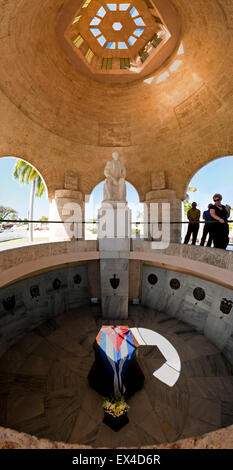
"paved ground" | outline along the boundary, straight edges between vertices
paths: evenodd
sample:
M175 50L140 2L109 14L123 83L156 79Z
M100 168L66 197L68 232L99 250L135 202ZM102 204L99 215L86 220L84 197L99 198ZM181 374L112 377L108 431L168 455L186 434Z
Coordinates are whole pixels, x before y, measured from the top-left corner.
M87 376L94 359L92 344L102 324L117 324L100 318L97 307L86 306L51 320L27 335L0 358L0 425L53 440L90 445L97 447L136 447L168 442L187 437L199 435L233 423L233 382L232 369L218 350L201 335L190 327L164 314L160 314L141 306L131 306L128 320L119 324L150 328L165 336L174 346L180 355L182 368L181 376L175 386L171 388L160 382L151 374L165 362L156 347L138 348L138 361L145 375L145 387L130 399L129 423L116 434L103 423L102 398L88 386Z

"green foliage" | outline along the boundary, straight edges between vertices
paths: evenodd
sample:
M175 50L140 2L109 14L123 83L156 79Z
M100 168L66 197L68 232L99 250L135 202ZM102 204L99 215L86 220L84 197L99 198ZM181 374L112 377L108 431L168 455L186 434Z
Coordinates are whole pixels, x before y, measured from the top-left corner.
M43 182L40 176L34 168L30 165L24 161L19 159L16 163L14 167L13 176L15 179L19 179L20 184L24 184L24 183L28 184L35 180L35 185L36 189L35 194L37 197L41 197L45 191L45 187Z
M125 401L125 399L123 395L119 394L119 395L111 397L112 398L104 398L103 407L105 411L112 415L116 417L121 415L125 413L129 410L129 406Z
M88 232L89 230L93 235L98 233L96 232L98 231L97 228L96 224L97 220L96 218L91 218L93 219L89 219L91 220L87 222L90 223L94 223L95 225L94 227L90 228L88 228Z
M192 207L191 201L190 203L188 199L184 200L184 209L186 216L187 214L187 213ZM188 192L195 192L198 190L196 189L198 188L189 186L187 189Z
M196 189L198 188L189 186L188 189L189 192L195 192L198 190Z
M192 204L187 200L185 200L184 203L184 209L186 216L187 214L187 212L192 208Z
M229 223L229 230L230 232L233 228L233 223ZM233 219L231 215L228 220L229 221L233 221ZM231 212L233 209L233 208L231 208Z
M139 219L143 219L143 215L144 215L142 211L138 211L137 214L136 218L139 220Z
M10 207L0 206L0 219L12 219L16 220L18 216L18 212Z

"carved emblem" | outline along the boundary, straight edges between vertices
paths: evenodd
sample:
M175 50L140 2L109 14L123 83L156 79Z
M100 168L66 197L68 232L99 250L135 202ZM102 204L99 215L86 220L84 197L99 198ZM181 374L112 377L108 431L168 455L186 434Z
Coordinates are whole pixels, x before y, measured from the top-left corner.
M194 289L193 294L194 298L199 301L201 301L205 299L205 293L204 289L203 289L199 287L198 287Z
M61 286L61 282L57 277L53 282L53 287L55 290L59 290Z
M178 290L180 287L180 281L178 279L174 278L172 279L171 279L170 283L170 287L174 290Z
M225 298L223 298L220 305L220 310L225 314L229 314L232 308L233 302L232 300L229 300Z
M12 311L14 309L16 301L15 303L15 296L10 296L12 297L7 297L7 298L2 300L2 304L5 310L8 311Z
M155 285L158 281L158 279L156 275L152 273L153 274L148 275L148 281L151 285Z
M40 296L40 292L39 287L38 285L34 285L30 287L30 293L32 298L36 298L36 297Z
M77 273L73 278L74 283L76 284L80 284L82 280L81 276Z
M120 280L119 278L116 278L116 274L114 274L112 279L111 277L110 280L109 279L111 285L113 289L115 289L119 286Z

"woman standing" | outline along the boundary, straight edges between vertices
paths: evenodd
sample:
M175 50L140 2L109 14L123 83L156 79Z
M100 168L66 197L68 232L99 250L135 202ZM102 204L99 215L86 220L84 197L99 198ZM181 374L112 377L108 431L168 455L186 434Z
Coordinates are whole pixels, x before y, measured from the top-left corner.
M229 228L227 220L230 215L230 211L231 209L229 205L225 206L221 204L222 199L222 195L216 193L213 197L214 204L210 205L210 215L214 220L211 224L211 231L213 238L215 248L219 248L226 249L229 241Z

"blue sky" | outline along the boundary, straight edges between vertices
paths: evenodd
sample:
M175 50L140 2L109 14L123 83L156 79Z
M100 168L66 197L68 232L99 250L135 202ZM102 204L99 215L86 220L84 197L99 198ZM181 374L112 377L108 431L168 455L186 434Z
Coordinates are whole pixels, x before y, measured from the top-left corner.
M21 185L19 184L19 180L15 180L12 175L15 163L16 163L17 159L8 157L6 158L0 158L0 205L7 206L11 207L17 211L20 218L28 217L28 212L30 192L30 185L25 184ZM43 215L48 217L49 213L49 201L47 200L45 194L40 198L35 197L34 210L34 219L40 219Z
M188 193L190 202L196 201L198 205L198 207L201 211L206 210L209 203L212 203L212 196L216 193L222 194L223 198L223 204L228 204L233 208L233 156L229 157L225 157L217 159L205 166L197 172L191 180L189 185L197 188L197 191L193 193Z
M201 169L196 174L190 181L189 185L197 188L197 192L189 193L190 198L190 202L197 201L198 207L201 211L205 210L210 202L212 202L212 197L214 193L218 192L223 195L223 203L233 206L233 156L220 158L212 162ZM28 216L28 209L30 189L30 185L20 185L18 180L14 180L12 176L13 170L16 160L15 158L0 158L0 205L9 206L18 211L19 217L23 218ZM86 219L96 217L97 209L101 202L103 197L103 181L93 190L90 202L86 208ZM139 210L143 210L143 204L140 205L137 193L133 186L127 183L127 198L129 205L133 212L133 221ZM35 197L34 216L35 219L40 219L41 215L49 216L49 203L44 194L41 199Z

